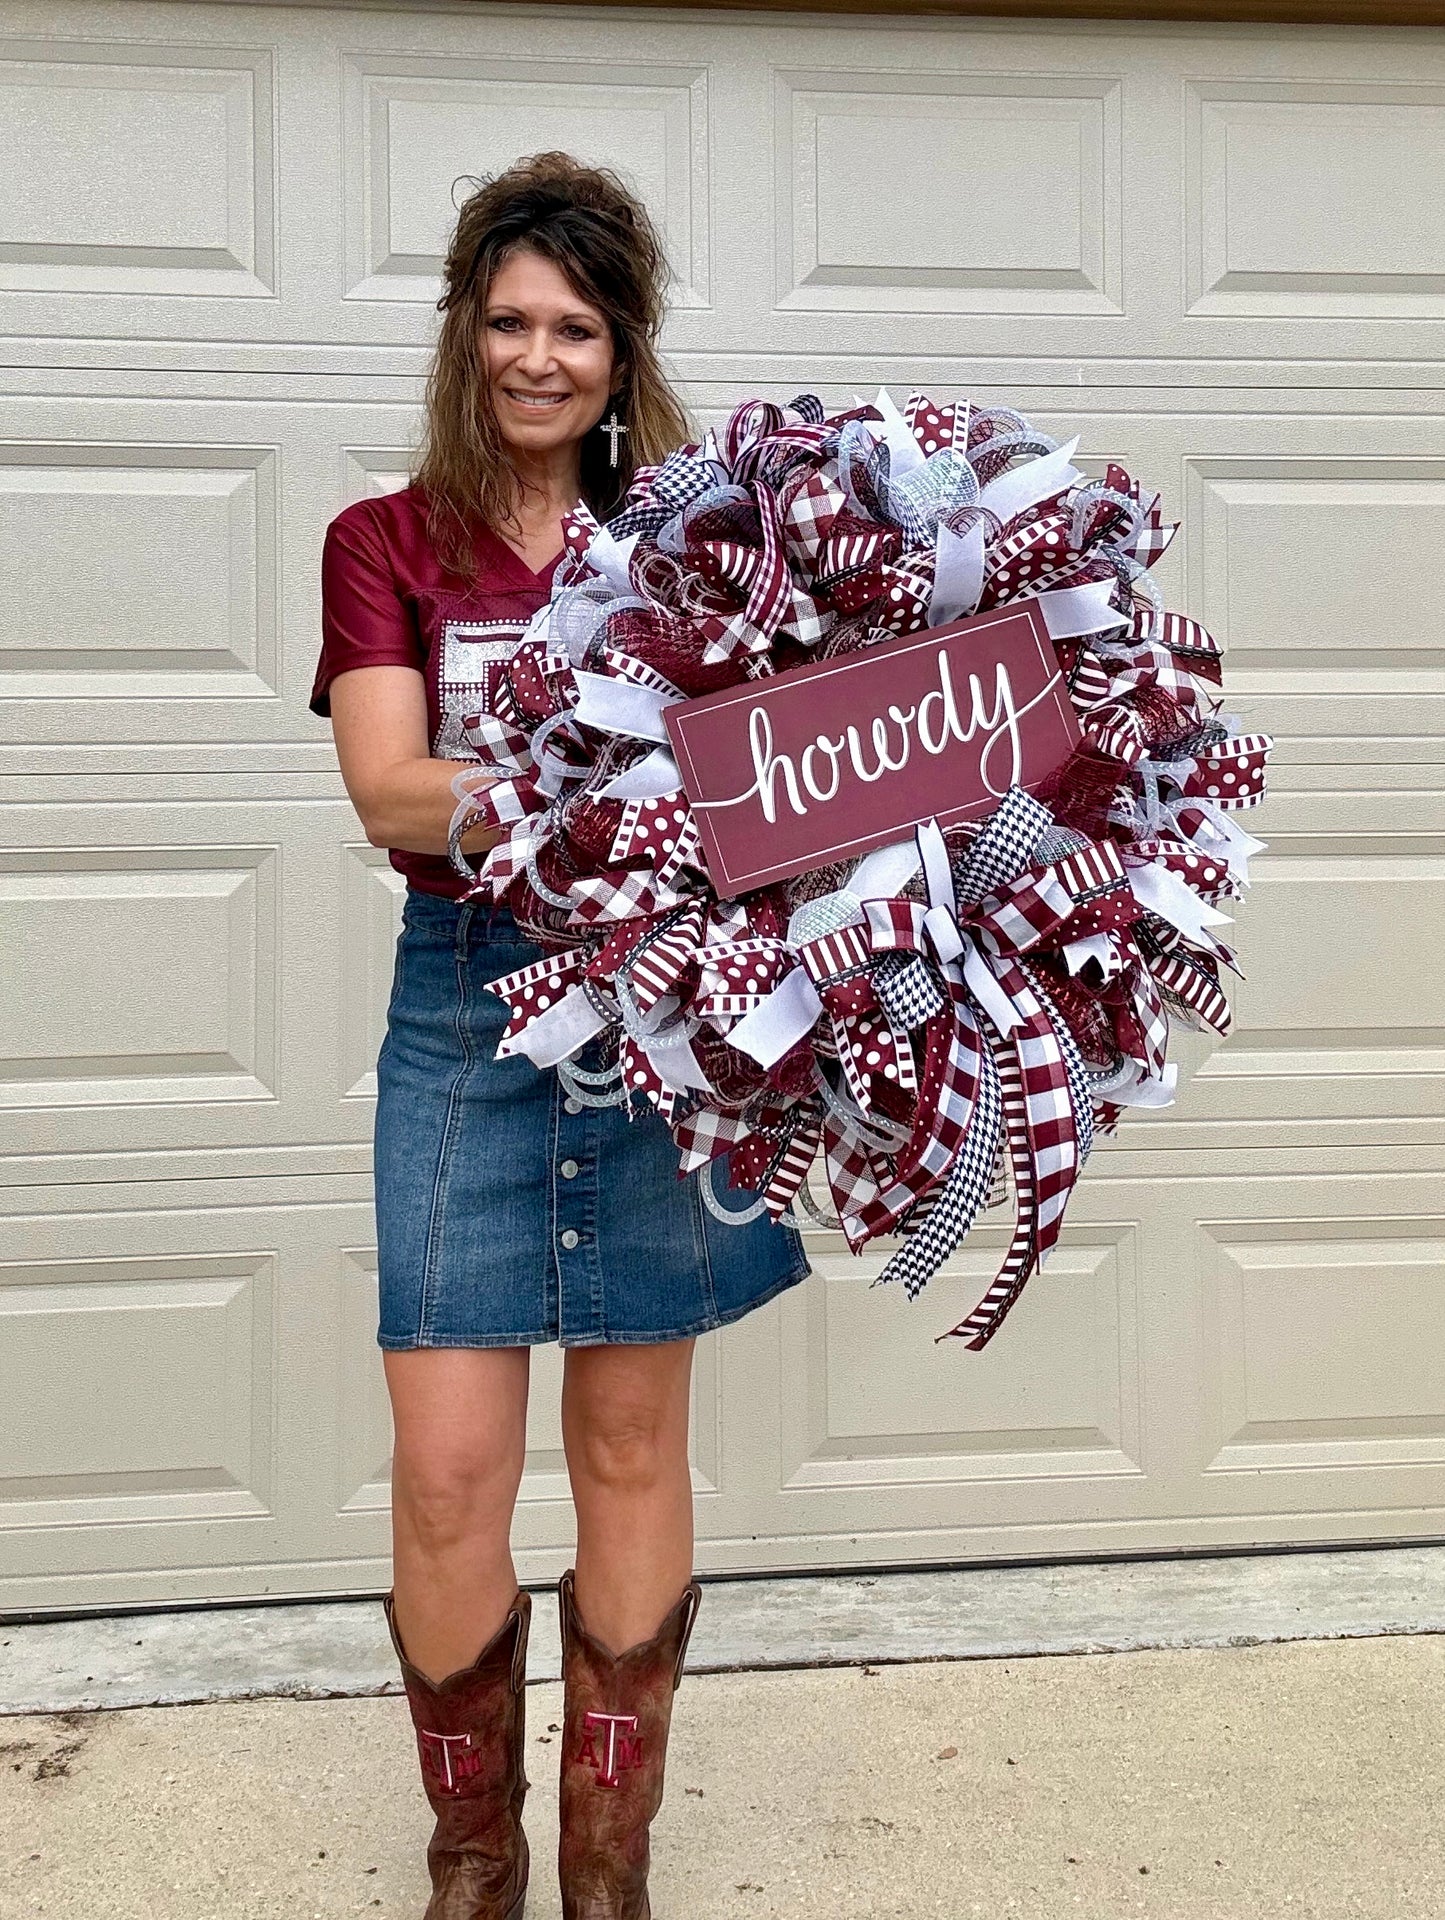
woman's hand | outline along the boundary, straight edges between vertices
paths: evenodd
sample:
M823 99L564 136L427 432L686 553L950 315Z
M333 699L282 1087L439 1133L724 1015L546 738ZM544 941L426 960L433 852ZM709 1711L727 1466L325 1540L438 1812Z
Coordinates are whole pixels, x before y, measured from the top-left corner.
M344 784L371 845L427 854L447 854L449 825L457 803L450 784L459 768L470 763L435 758L429 754L425 691L422 673L408 666L387 665L357 668L337 675L330 688L332 727ZM477 827L464 834L459 845L468 854L483 853L505 836L501 830Z

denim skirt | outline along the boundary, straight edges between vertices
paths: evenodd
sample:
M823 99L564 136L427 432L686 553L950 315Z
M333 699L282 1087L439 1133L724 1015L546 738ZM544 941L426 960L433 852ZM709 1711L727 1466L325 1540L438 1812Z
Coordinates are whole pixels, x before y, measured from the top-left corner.
M380 1297L378 1344L388 1349L660 1342L694 1335L734 1320L806 1276L808 1267L798 1231L764 1216L740 1226L718 1221L701 1201L698 1175L679 1178L679 1155L666 1125L654 1112L588 1107L566 1097L556 1074L520 1057L494 1058L509 1014L486 983L542 957L505 910L449 900L408 887L385 1036L380 1052L374 1154ZM739 1211L753 1199L718 1180L725 1206Z

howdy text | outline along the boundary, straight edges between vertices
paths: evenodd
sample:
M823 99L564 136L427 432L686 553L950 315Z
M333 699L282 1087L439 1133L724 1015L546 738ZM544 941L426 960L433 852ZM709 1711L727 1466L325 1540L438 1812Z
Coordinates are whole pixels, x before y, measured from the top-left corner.
M767 823L777 821L779 786L795 816L809 813L809 802L828 803L839 794L847 769L862 783L871 784L908 766L915 740L925 755L940 756L954 743L980 742L978 771L987 790L1000 798L1020 778L1022 753L1018 720L1049 693L1053 682L1021 708L1016 704L1007 666L998 662L990 695L975 673L967 677L968 718L962 718L947 651L937 652L938 683L913 706L889 705L886 715L877 715L862 728L850 723L836 739L821 733L796 756L775 750L771 715L765 706L754 707L748 721L754 781L744 792L726 800L700 803L706 806L736 806L756 795ZM1007 743L1002 782L995 778L995 757L1001 743Z

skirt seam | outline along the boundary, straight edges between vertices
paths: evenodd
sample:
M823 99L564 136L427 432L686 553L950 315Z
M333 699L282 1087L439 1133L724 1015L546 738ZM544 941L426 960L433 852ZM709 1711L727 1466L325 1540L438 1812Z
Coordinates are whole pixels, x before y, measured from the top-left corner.
M427 1344L441 1234L440 1214L444 1206L445 1189L456 1137L461 1091L475 1060L467 1018L470 1005L468 951L472 906L463 904L457 924L454 957L458 993L455 1026L461 1051L461 1062L451 1084L439 1148L430 1207L418 1319L419 1343Z

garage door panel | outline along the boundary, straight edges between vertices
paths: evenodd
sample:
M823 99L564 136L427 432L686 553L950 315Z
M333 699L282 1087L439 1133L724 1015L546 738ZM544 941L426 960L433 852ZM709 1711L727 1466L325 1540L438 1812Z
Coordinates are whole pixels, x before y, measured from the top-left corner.
M183 750L209 740L325 741L326 729L306 711L319 641L317 582L324 527L353 494L358 472L350 447L411 445L415 404L265 404L236 389L200 402L34 394L6 409L13 437L0 451L1 551L9 578L24 583L0 644L3 732L9 742L74 746L78 758L96 744L176 742L183 748L172 764L205 768Z
M389 888L374 902L354 885L344 901L342 843L355 840L356 819L344 802L322 798L257 803L244 800L107 805L101 842L96 807L78 801L0 809L0 913L6 950L20 962L0 1013L0 1143L9 1153L54 1155L340 1142L369 1136L371 1110L358 1081L360 1034L376 1032L391 984L385 953Z
M1287 674L1301 687L1323 673L1423 672L1445 668L1445 618L1432 587L1434 555L1445 538L1445 458L1372 460L1358 455L1340 460L1268 457L1187 460L1184 500L1193 545L1191 575L1199 590L1193 608L1211 630L1231 644L1232 669Z
M1444 870L1438 851L1416 853L1406 837L1342 837L1337 851L1329 833L1269 836L1269 851L1258 863L1247 902L1234 904L1236 926L1220 930L1242 954L1245 978L1230 981L1234 1025L1226 1038L1178 1033L1182 1086L1177 1106L1126 1127L1131 1143L1171 1150L1180 1131L1194 1143L1247 1148L1256 1122L1290 1121L1292 1137L1308 1136L1309 1123L1439 1116L1445 1096L1445 1037L1432 970L1400 964L1401 954L1429 954L1445 924Z
M1335 81L1219 79L1187 83L1185 105L1188 193L1186 208L1189 311L1200 316L1416 320L1445 314L1445 209L1435 188L1445 130L1445 86L1401 72L1399 85L1367 78Z
M1442 1469L1445 1461L1445 1223L1440 1217L1209 1223L1202 1228L1204 1341L1217 1443L1205 1471L1266 1474L1360 1468Z
M1142 1474L1138 1227L1132 1224L1077 1229L1012 1311L1010 1351L985 1367L957 1341L939 1338L968 1313L988 1288L1007 1247L1004 1227L978 1227L913 1303L895 1286L881 1292L875 1284L888 1256L888 1248L853 1256L839 1236L816 1236L810 1254L816 1276L779 1311L783 1376L794 1384L783 1411L783 1489L907 1486L975 1479L1048 1478L1066 1471L1098 1476ZM1034 1361L1041 1346L1069 1358L1044 1377Z
M0 118L6 126L12 167L0 253L0 288L6 291L257 299L275 294L274 56L270 47L232 48L156 40L144 45L116 40L68 41L0 41Z
M1116 76L846 73L825 71L776 73L778 307L829 311L1052 314L1121 312L1122 173L1120 163L1121 80Z
M569 59L533 60L357 54L345 57L347 298L434 305L453 214L455 180L500 171L520 153L556 149L580 153L627 173L652 209L680 282L673 299L683 308L709 304L709 168L712 149L706 69L637 62L617 66Z
M1264 860L1248 903L1250 939L1269 960L1236 988L1234 1030L1216 1056L1333 1052L1361 1056L1342 1070L1360 1072L1373 1053L1429 1055L1438 1050L1442 1031L1428 1024L1434 995L1413 969L1396 966L1398 952L1429 953L1445 921L1445 862L1439 857L1330 858L1322 849ZM1380 1060L1380 1067L1399 1071L1398 1062Z
M0 1522L31 1528L122 1526L162 1519L203 1521L267 1515L271 1496L271 1329L275 1275L274 1255L262 1253L121 1259L95 1258L0 1264L0 1375L7 1412L4 1473L0 1480Z
M0 877L7 950L21 962L0 1009L0 1107L103 1108L124 1103L275 1099L276 1051L274 967L277 885L276 848L120 849L94 847L14 856Z
M215 1182L21 1189L0 1231L0 1364L11 1418L0 1435L0 1500L6 1529L0 1604L94 1605L132 1593L141 1600L278 1591L344 1588L353 1573L313 1521L313 1487L335 1475L333 1442L315 1414L333 1392L336 1346L317 1338L334 1306L335 1242L357 1239L370 1208L354 1199L324 1205L325 1181L248 1193L246 1182Z
M27 591L0 639L0 668L15 698L92 698L101 686L116 697L159 700L175 694L178 674L193 691L209 686L234 697L275 695L278 658L276 450L270 448L92 445L11 442L0 453L0 566L10 578L26 580Z

